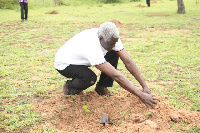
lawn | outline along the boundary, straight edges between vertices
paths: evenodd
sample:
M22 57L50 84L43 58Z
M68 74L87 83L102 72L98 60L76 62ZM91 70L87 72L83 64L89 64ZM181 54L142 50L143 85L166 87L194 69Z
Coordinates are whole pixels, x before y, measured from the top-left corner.
M186 108L195 111L200 111L200 16L199 11L200 5L195 3L195 1L185 0L186 14L177 14L177 0L166 0L152 1L151 7L147 7L145 1L135 2L127 2L122 3L106 4L90 1L85 3L81 0L74 2L70 0L66 2L66 6L55 6L49 1L42 1L37 0L29 2L29 11L28 22L20 22L20 12L18 7L14 10L0 9L0 64L1 62L0 77L0 131L5 132L10 132L21 129L26 127L29 132L32 128L46 119L35 111L34 104L39 101L47 99L61 92L63 83L66 79L59 75L55 69L53 64L56 51L70 38L81 31L89 28L96 27L100 24L107 21L114 21L118 23L120 33L124 46L133 60L136 62L143 76L153 93L157 93L160 95L169 95L169 101L175 108ZM139 86L135 79L127 71L120 60L118 70L128 78L135 86ZM114 93L122 89L116 82L113 87L108 89ZM58 11L60 14L44 14L54 10ZM88 91L94 90L94 85L87 90ZM98 70L91 68L98 74ZM188 131L194 131L194 129L188 129ZM145 7L137 6L141 4ZM200 130L198 126L196 130Z

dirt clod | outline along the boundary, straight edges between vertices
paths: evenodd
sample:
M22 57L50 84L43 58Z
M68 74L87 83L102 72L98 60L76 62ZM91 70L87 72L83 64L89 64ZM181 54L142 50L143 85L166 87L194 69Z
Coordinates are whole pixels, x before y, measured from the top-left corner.
M60 13L56 10L54 10L50 12L46 12L45 14L58 14Z

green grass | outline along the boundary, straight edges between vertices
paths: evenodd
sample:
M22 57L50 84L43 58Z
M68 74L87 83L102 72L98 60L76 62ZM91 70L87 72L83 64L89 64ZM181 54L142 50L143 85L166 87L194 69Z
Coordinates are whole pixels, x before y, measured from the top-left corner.
M153 92L157 92L161 95L169 95L169 100L171 104L178 108L188 108L196 111L200 111L200 63L200 21L199 10L200 6L188 0L184 0L186 8L186 14L176 14L177 8L177 1L161 0L154 4L152 3L150 8L147 7L141 8L135 6L141 4L146 6L145 1L137 2L130 2L126 1L122 3L106 4L94 1L87 1L84 5L83 0L77 1L67 1L69 6L54 6L50 0L43 2L36 0L29 2L29 13L28 22L21 23L19 8L15 10L0 10L0 62L1 64L0 69L0 127L7 132L19 129L25 126L32 126L36 123L45 119L34 111L33 103L37 100L36 96L40 98L49 97L61 91L61 87L65 79L55 71L53 63L56 51L70 38L81 31L88 28L94 27L94 25L115 19L121 22L125 26L120 28L121 38L127 51L137 64L147 82L152 82L166 87L168 91L157 88L151 88ZM125 70L121 60L118 67L121 73L124 74L137 86L139 85L131 75ZM115 83L111 91L116 92L120 90L120 86ZM60 13L58 14L45 14L46 12L56 10ZM199 127L191 129L191 131L198 131ZM127 38L132 39L136 39L131 42L126 40ZM52 95L49 94L50 91L56 91ZM94 86L88 89L93 90ZM49 126L43 125L47 128ZM44 129L47 131L50 129Z

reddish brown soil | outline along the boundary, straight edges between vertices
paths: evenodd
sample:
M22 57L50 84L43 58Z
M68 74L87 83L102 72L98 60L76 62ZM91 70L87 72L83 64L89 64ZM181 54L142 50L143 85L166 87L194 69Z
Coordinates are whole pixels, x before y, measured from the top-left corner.
M124 26L120 21L114 19L109 22L115 23L115 25L119 28L125 27Z
M129 133L136 132L152 132L150 133L176 132L175 128L170 125L173 122L177 129L180 129L175 123L190 123L186 128L190 128L200 123L200 112L195 112L185 109L177 109L170 105L167 99L167 96L162 97L156 96L156 97L160 98L160 101L154 109L147 109L145 105L135 96L124 90L110 97L103 96L99 96L95 91L91 91L86 93L75 96L65 96L61 93L54 96L49 99L39 103L35 104L36 110L41 113L41 115L47 118L45 123L49 123L52 129L56 129L69 132L89 132L93 133L100 132L107 132L120 133L125 132ZM104 114L108 115L112 124L107 124L104 126L99 123L101 119ZM89 114L82 106L86 105L89 111Z
M54 10L50 12L46 12L45 14L58 14L60 13L56 10Z

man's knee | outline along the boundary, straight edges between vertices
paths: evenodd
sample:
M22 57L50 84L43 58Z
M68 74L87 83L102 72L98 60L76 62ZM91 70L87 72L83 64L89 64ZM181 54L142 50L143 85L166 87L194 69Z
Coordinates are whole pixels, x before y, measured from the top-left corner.
M95 83L97 79L97 77L95 73L94 72L90 72L92 73L89 73L86 79L85 80L85 81L87 88L95 84Z
M96 74L95 74L91 76L90 83L92 85L94 85L97 79L97 78Z

